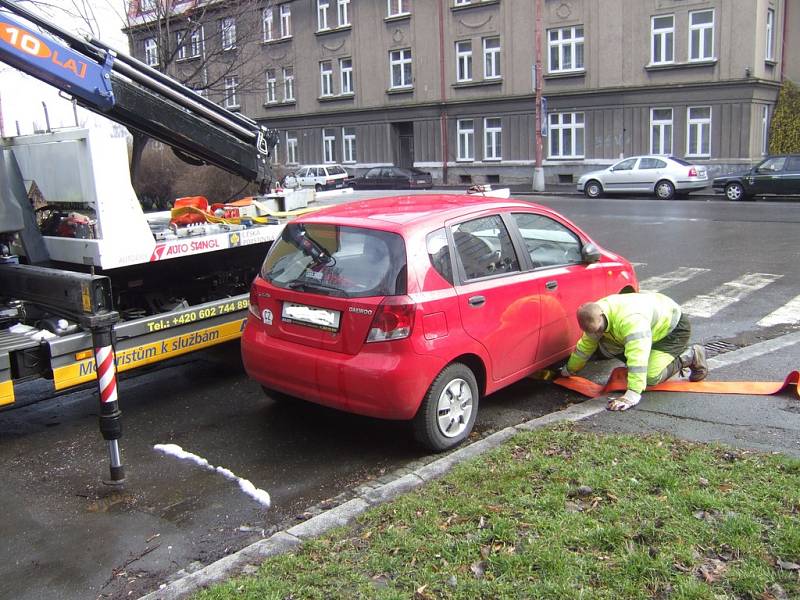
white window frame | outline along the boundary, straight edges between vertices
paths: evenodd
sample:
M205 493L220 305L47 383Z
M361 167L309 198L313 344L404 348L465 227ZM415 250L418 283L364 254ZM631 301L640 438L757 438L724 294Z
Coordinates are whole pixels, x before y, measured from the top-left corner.
M265 70L266 86L266 103L271 104L277 102L277 95L276 90L277 86L276 71L273 67Z
M288 67L283 67L282 72L284 83L284 102L295 101L294 88L294 70L292 66L286 66Z
M657 107L650 109L650 154L657 155L668 156L673 154L674 110L669 107ZM669 111L669 118L656 116L656 111Z
M499 117L484 118L484 161L502 161L502 119Z
M328 164L335 163L335 130L331 129L323 128L322 132L323 152L323 163Z
M711 106L691 106L687 108L687 121L686 156L695 157L711 157L711 127L713 111ZM708 117L702 117L692 116L692 111L708 110ZM697 141L695 151L692 151L691 142L693 130L696 132L696 137ZM707 151L703 150L703 145L707 146Z
M413 83L413 75L412 52L410 48L395 50L390 51L390 84L391 89L407 89L412 87ZM406 73L406 67L408 67L408 73ZM394 74L398 75L397 80ZM408 80L405 79L408 74Z
M342 127L342 162L346 164L354 164L356 161L356 131L355 127Z
M333 66L331 60L328 60L319 62L320 70L320 97L329 97L333 95L333 88L332 84L333 80Z
M400 16L410 14L410 10L405 8L410 1L411 0L387 0L387 16L390 17Z
M585 152L585 114L581 112L563 112L561 113L549 113L548 118L548 136L550 140L548 146L550 158L584 158ZM569 137L566 136L569 131Z
M267 42L274 40L274 19L272 6L262 10L262 41Z
M584 29L582 25L552 29L548 31L548 72L553 73L579 72L584 70ZM553 64L553 50L556 50L557 60L557 64ZM567 61L565 59L568 54L571 66L568 67L564 66ZM580 48L580 65L578 63L579 50ZM553 40L553 34L557 35Z
M220 20L221 38L221 42L222 50L231 50L236 48L236 23L234 17L225 17Z
M500 61L501 57L501 44L499 36L493 36L482 39L484 63L484 79L489 80L496 79L500 79L502 76ZM490 43L497 41L497 46L488 47Z
M156 40L153 36L144 40L144 63L152 67L158 66L159 62L158 57L158 48Z
M328 18L328 13L330 6L330 0L317 0L317 11L318 27L318 31L325 31L330 29Z
M457 6L471 4L472 2L472 0L455 0L454 3Z
M290 4L286 3L280 5L279 11L280 27L280 35L281 39L291 37L291 9Z
M689 11L689 33L688 38L689 42L688 55L689 62L695 62L711 60L714 58L715 34L714 36L715 22L715 11L712 9ZM693 24L693 18L697 15L704 14L711 13L711 22L707 23ZM706 31L710 29L710 48L706 48ZM697 47L694 46L696 41ZM693 56L696 52L697 56ZM695 41L695 34L697 38Z
M236 95L238 84L238 76L230 76L224 78L224 106L227 108L237 108L239 107L237 95Z
M181 61L187 59L187 49L186 45L187 39L187 30L180 30L176 32L176 52L175 56L177 61Z
M675 60L675 18L674 14L664 14L651 17L651 42L650 47L651 55L650 64L655 65L672 64ZM672 23L670 27L662 27L656 28L656 19L661 19L663 18L670 18ZM656 61L656 46L657 44L661 52L661 60ZM668 59L666 57L668 46L671 46L671 54Z
M472 40L460 40L455 42L456 60L456 82L470 82L473 78L473 61Z
M457 122L457 161L474 161L475 151L475 142L474 119L459 119Z
M766 155L770 152L768 150L769 133L769 105L762 105L761 110L761 119L762 141L762 146L761 151L762 155Z
M351 57L339 59L340 77L340 94L344 95L349 94L354 94L353 79L353 63Z
M190 57L195 58L201 56L204 52L204 30L202 26L191 33L190 40Z
M774 8L768 8L767 12L766 29L766 37L765 60L770 61L775 61L775 22L776 12Z
M345 27L351 25L349 15L349 10L350 0L337 0L337 9L338 27Z
M286 137L286 164L298 164L297 156L298 140L295 134L291 134L287 130Z

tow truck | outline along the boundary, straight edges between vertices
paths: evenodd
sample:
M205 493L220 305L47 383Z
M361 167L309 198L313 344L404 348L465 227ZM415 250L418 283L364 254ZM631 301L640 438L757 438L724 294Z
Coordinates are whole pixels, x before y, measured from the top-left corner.
M115 374L239 338L249 307L249 285L270 243L279 235L289 211L308 206L308 196L269 193L270 164L278 133L218 105L166 75L96 39L78 37L11 1L0 0L0 61L56 87L82 106L172 147L178 155L195 164L212 164L258 184L260 193L243 204L207 208L205 198L189 198L183 208L164 213L144 213L130 182L126 139L77 128L4 138L0 147L0 409L17 405L15 388L32 379L48 379L56 391L97 380L101 402L100 431L109 443L112 482L124 480L117 441L122 434ZM44 201L34 208L29 195L33 183Z

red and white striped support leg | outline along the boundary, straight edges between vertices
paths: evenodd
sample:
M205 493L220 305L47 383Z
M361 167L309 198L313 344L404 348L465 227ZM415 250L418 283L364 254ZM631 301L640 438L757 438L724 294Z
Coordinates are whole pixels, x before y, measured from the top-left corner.
M98 383L100 395L100 399L102 403L117 402L117 386L116 377L115 354L112 345L94 348Z

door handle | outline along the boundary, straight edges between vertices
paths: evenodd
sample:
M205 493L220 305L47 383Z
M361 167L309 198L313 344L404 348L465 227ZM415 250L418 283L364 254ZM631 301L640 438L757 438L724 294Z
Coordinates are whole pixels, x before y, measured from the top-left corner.
M554 280L553 280L546 282L545 287L549 290L555 290L558 286L558 282Z
M480 306L484 304L485 302L485 297L481 295L477 295L479 296L473 296L468 299L468 303L472 306Z

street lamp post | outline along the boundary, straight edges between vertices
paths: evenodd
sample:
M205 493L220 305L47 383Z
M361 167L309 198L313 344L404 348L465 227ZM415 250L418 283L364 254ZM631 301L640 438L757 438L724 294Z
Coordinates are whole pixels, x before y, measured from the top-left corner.
M542 128L542 121L544 117L542 114L542 48L541 44L542 40L542 0L536 0L535 5L535 75L534 79L535 99L535 164L533 180L533 191L545 191L544 173L542 163L543 153Z

